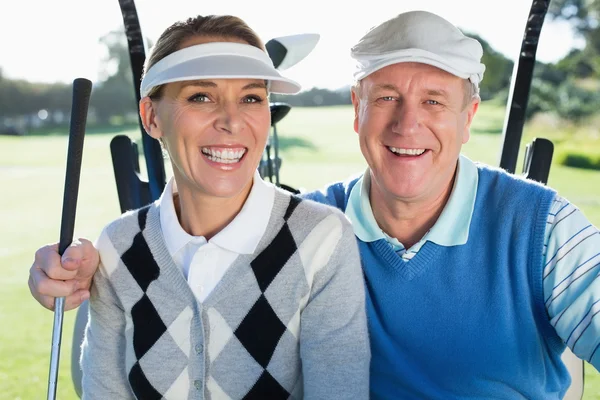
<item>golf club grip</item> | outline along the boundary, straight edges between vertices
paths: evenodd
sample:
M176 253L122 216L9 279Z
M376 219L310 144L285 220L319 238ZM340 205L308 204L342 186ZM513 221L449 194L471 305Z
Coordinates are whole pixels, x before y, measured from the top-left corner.
M68 149L62 214L59 245L59 252L61 256L72 241L73 237L77 199L82 158L86 121L92 85L88 79L78 78L73 81L73 92ZM47 397L48 400L55 400L56 398L61 341L65 298L59 296L55 301L54 317Z
M76 210L80 176L85 130L92 85L91 81L83 78L76 78L73 83L73 92L67 160L64 192L59 247L59 254L62 255L73 239Z

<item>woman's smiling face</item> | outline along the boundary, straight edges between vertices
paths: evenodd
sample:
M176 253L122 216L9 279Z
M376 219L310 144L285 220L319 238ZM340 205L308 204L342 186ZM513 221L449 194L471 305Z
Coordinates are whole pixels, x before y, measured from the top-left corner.
M179 190L186 186L192 191L216 197L232 197L249 188L265 147L270 127L270 112L267 87L263 79L205 79L190 81L173 82L164 85L160 98L156 100L143 99L141 103L143 119L148 132L153 137L161 140L170 157ZM205 43L233 40L215 37L196 37L184 42L181 48Z

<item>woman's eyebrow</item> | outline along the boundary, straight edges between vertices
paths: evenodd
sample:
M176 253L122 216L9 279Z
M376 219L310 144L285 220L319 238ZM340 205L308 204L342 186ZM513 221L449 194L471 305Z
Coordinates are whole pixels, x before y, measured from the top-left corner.
M194 86L203 87L217 87L217 84L213 82L209 81L203 81L197 80L199 81L185 81L182 87Z
M205 87L215 88L219 86L211 81L202 81L198 80L196 81L186 81L183 85L184 88L190 86ZM253 82L244 86L241 90L258 89L267 89L266 83Z
M266 91L267 87L266 84L262 83L254 82L255 83L250 83L246 85L242 88L242 90L257 89L265 89Z

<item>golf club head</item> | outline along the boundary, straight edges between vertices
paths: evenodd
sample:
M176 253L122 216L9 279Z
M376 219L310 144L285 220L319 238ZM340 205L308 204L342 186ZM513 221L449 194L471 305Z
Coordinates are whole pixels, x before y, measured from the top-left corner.
M270 103L271 122L271 126L273 126L282 120L289 112L291 108L289 104L281 102Z
M309 55L316 46L321 36L315 33L305 33L293 35L277 37L270 40L265 45L268 53L276 69L280 70L284 70L289 68L301 61Z

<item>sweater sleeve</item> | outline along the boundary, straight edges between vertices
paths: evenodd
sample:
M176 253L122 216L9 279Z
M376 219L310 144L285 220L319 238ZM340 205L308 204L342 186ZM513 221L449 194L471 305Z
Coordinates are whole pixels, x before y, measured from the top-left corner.
M108 276L107 270L112 270L106 267L119 261L110 257L111 251L105 251L113 246L104 230L96 244L101 256L100 266L94 277L90 298L89 320L82 348L81 364L83 373L82 382L83 399L134 399L129 385L125 368L125 313L120 305L116 294Z
M301 316L300 348L304 380L304 399L369 399L369 377L370 355L365 306L365 290L357 243L350 224L340 213L336 212L324 221L332 224L320 227L328 234L323 240L313 242L313 248L302 248L304 252L314 252L312 256L319 257L326 253L330 256L327 262L314 274L310 296ZM337 244L332 241L337 239Z
M342 183L335 183L321 190L318 190L301 194L302 198L314 201L320 203L336 207L343 210L345 204L344 193L344 188Z

